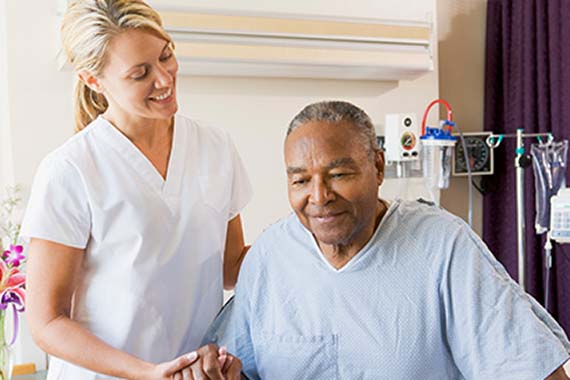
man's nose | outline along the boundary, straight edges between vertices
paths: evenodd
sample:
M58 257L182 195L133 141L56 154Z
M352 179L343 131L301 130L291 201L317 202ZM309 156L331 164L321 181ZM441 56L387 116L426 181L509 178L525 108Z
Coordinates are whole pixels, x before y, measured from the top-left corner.
M313 181L311 189L310 202L316 205L320 206L325 205L329 202L334 199L334 194L328 183L324 179L320 179Z

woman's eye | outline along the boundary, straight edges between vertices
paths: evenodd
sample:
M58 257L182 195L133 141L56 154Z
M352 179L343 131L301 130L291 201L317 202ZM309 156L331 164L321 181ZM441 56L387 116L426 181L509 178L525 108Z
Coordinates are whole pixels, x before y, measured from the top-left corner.
M132 79L136 80L140 80L144 79L147 75L148 74L148 70L144 69L146 70L142 71L136 73L131 76Z

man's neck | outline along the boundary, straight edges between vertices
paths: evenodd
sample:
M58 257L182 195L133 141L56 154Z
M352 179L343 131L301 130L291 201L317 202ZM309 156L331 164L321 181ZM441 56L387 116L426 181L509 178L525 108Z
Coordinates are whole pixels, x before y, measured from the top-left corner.
M350 262L352 258L358 254L366 245L373 236L388 208L386 202L379 199L374 224L369 227L367 232L364 234L364 238L352 243L346 244L331 245L319 244L319 246L326 260L336 269L340 269Z

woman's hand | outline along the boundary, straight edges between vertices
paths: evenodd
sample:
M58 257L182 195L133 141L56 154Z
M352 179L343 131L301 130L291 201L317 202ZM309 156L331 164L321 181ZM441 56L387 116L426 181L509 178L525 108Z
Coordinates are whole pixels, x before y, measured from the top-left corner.
M142 378L136 380L165 380L182 379L181 374L184 369L189 369L191 365L198 360L198 355L196 351L183 355L171 361L153 365Z

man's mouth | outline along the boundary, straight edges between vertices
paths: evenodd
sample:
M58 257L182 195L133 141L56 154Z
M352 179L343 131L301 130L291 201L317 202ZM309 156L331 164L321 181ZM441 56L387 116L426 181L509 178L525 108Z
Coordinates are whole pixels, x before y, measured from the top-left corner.
M319 222L324 223L330 222L335 220L337 218L343 214L343 212L336 212L334 213L328 213L320 214L310 215L310 218L315 219Z

